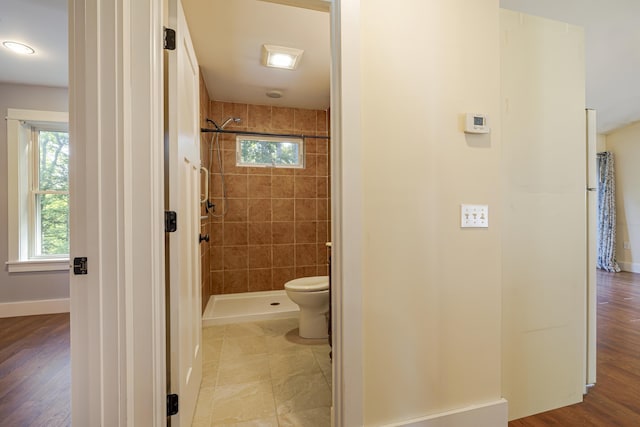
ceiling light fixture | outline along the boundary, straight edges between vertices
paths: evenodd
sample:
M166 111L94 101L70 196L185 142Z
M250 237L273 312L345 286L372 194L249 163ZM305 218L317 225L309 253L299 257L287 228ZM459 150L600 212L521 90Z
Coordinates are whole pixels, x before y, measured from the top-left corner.
M266 92L266 96L272 98L277 99L282 97L283 96L283 92L281 90L277 90L273 89L275 90L270 90Z
M262 54L261 61L263 65L269 67L293 70L297 68L301 57L304 51L299 49L266 44L262 45Z
M29 46L18 42L10 41L6 41L2 43L5 47L16 53L29 55L35 53L35 50Z

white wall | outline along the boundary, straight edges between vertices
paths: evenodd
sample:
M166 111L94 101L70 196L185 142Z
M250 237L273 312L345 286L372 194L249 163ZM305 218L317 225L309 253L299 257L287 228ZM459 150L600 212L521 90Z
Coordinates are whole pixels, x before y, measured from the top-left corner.
M0 83L0 113L2 117L0 121L0 260L1 264L0 275L0 303L69 298L69 271L27 273L8 273L5 263L8 259L8 250L7 211L8 207L7 192L7 134L5 117L9 108L57 111L68 111L68 90L64 88L58 88Z
M515 419L581 401L585 383L586 279L586 153L584 36L581 28L505 10L501 12L503 164L505 169L502 276L503 296L503 394L509 402L509 419Z
M607 136L603 134L599 134L597 135L596 146L596 151L598 152L602 152L607 150L606 144Z
M614 153L617 213L617 246L616 251L618 263L623 270L640 273L640 191L638 186L640 182L640 123L636 123L607 135L606 142L606 149ZM629 242L629 249L624 249L624 241Z
M454 0L438 1L408 0L392 4L381 0L369 0L361 2L362 24L362 95L361 106L364 191L364 271L363 294L364 348L364 425L392 424L500 399L501 331L500 227L502 222L500 153L501 149L499 98L500 90L498 0ZM489 229L460 229L460 203L489 204ZM490 135L464 135L461 120L466 112L488 113L493 130ZM473 425L483 425L478 419Z

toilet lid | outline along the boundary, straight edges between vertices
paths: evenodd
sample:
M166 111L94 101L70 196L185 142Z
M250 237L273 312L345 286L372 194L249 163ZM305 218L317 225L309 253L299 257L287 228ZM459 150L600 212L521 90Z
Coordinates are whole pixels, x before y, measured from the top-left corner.
M290 291L313 292L319 291L328 290L329 284L328 276L315 276L313 277L306 277L293 280L285 283L285 289Z

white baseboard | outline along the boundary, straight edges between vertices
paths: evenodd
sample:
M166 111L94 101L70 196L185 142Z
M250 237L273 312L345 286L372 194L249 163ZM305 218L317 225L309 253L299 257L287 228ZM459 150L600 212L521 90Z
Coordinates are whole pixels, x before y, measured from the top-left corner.
M618 263L620 268L624 271L629 272L636 273L640 273L640 263L635 263L619 261Z
M504 398L500 400L480 405L476 405L442 413L427 416L399 423L390 424L385 427L448 427L452 426L461 427L506 427L508 424L508 403Z
M70 302L69 298L65 298L61 299L44 300L28 301L20 301L16 302L0 303L0 318L48 314L65 313L70 311Z

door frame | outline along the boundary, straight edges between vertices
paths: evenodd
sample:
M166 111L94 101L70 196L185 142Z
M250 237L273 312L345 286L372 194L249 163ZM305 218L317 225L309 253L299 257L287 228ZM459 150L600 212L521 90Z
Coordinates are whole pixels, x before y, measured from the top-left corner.
M112 0L69 0L70 122L71 145L70 188L71 257L88 256L88 274L70 277L72 384L72 421L74 425L166 425L166 356L164 234L163 98L162 28L165 0ZM363 425L364 394L362 338L363 229L362 182L362 149L360 115L360 0L331 0L332 80L331 138L332 150L332 259L334 322L333 420L335 426Z
M162 5L160 0L145 2L134 0L70 0L69 7L70 181L70 258L86 256L88 260L88 275L70 275L72 396L72 424L79 426L166 425L165 316L163 185L163 130Z
M360 108L361 103L360 30L360 0L334 0L331 4L331 54L332 58L331 83L331 188L332 288L333 386L332 400L333 410L332 418L334 427L364 425L364 406L363 307L362 294L364 262L363 257L363 167Z

